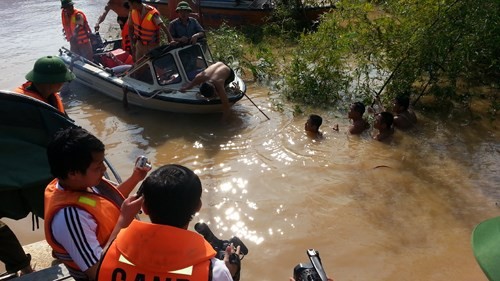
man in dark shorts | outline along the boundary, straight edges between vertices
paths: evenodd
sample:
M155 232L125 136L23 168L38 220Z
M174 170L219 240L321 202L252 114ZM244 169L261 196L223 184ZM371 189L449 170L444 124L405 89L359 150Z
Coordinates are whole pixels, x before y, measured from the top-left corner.
M227 95L225 88L235 79L235 74L233 70L223 62L217 62L207 67L204 71L197 74L191 82L186 84L181 87L181 93L196 86L201 84L200 90L200 94L208 98L218 96L221 100L223 108L224 118L228 117L230 107Z
M224 85L225 87L229 85L230 83L234 81L235 77L235 75L234 70L225 64L230 70L230 73L227 79L225 80Z

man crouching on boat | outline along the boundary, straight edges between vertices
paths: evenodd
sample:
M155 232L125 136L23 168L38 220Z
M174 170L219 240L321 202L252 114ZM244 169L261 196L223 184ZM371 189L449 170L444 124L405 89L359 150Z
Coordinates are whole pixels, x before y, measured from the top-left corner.
M29 80L15 90L16 92L22 94L32 97L49 104L54 107L63 114L67 115L64 108L62 100L59 93L64 83L71 81L75 78L75 75L69 70L61 59L55 56L48 56L38 59L35 63L33 69L24 77Z
M197 74L191 82L184 85L180 90L182 92L201 84L200 90L200 94L207 98L212 98L218 96L221 101L223 109L224 119L229 116L230 111L230 107L228 97L225 89L235 78L235 74L233 70L223 62L217 62L207 67L204 71Z
M103 249L108 242L117 223L120 213L120 207L124 199L147 174L150 168L135 167L131 176L117 187L103 178L106 168L104 161L104 154L105 148L102 142L84 129L78 127L65 129L56 133L54 139L50 141L47 147L47 154L51 172L56 178L45 188L44 201L45 238L53 250L53 255L62 261L68 269L73 278L78 281L95 280L98 265Z

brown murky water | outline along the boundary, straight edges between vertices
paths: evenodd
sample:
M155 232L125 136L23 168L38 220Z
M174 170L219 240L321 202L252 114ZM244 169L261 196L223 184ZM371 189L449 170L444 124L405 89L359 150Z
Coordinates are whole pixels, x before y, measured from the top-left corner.
M492 124L486 119L471 121L469 116L453 112L441 115L418 112L419 127L409 133L397 132L392 143L384 144L371 140L368 133L359 137L346 134L348 123L344 113L315 111L324 117L324 140L310 140L303 132L306 115L294 117L286 104L283 113L273 110L267 88L249 84L248 93L270 118L270 122L245 98L233 107L234 117L229 124L221 124L217 115L200 116L153 112L138 108L123 109L121 102L109 99L74 82L64 91L63 97L70 116L105 142L108 158L123 178L130 174L135 156L142 154L147 155L155 167L167 163L181 163L196 171L204 184L203 207L196 220L208 221L216 234L223 239L237 234L248 246L250 253L243 261L242 280L288 280L296 263L307 261L306 248L316 248L320 253L327 273L338 281L355 280L486 280L475 261L470 246L470 235L473 227L481 221L500 214L495 202L499 198L500 168L498 123ZM56 1L2 0L0 4L0 37L6 38L0 58L3 64L0 83L1 89L12 89L23 82L23 77L39 56L57 53L59 47L65 45L60 34L59 5ZM42 230L31 232L31 219L18 221L5 220L14 230L24 244L44 239ZM79 0L75 6L84 10L93 25L105 1ZM333 124L339 124L340 132L331 131ZM113 24L115 18L111 14L106 24ZM36 30L26 33L34 25ZM27 17L33 20L23 21Z

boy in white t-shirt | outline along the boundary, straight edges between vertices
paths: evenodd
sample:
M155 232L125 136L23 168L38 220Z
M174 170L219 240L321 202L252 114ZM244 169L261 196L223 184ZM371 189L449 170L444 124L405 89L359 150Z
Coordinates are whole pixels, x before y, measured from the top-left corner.
M103 178L107 168L104 163L104 144L94 136L82 128L77 127L58 131L47 147L47 154L51 172L56 178L48 185L45 191L45 204L44 215L46 240L53 249L53 255L64 262L73 277L77 280L95 280L98 263L102 252L117 223L120 212L120 207L124 199L147 174L150 168L135 168L131 176L115 188L113 184Z

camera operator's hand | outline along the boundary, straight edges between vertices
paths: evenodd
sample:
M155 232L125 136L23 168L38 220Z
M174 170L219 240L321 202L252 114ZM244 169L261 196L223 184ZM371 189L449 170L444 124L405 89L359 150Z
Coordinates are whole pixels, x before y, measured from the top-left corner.
M240 256L240 246L237 246L236 249L234 248L232 244L226 248L224 257L224 261L226 266L229 270L231 275L235 281L239 279L240 275L239 277L241 267Z

